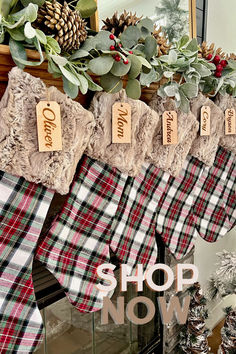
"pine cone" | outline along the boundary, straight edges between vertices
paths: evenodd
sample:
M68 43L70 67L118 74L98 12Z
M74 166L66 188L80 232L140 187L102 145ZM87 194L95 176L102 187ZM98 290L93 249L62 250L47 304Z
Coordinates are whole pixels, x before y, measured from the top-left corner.
M158 57L163 55L167 55L171 47L171 44L168 44L168 40L166 36L167 35L163 35L163 37L160 33L162 32L162 27L160 27L157 31L156 25L154 29L153 35L157 42L158 46Z
M52 0L52 2L47 1L40 7L38 11L38 16L35 25L44 31L45 34L54 35L54 39L58 42L62 50L66 52L70 52L79 48L81 43L83 43L87 37L86 22L82 19L77 11L72 11L65 1L63 6L57 0Z
M124 12L119 16L118 17L118 12L115 12L113 16L110 18L105 19L107 20L103 20L104 26L103 24L102 30L104 30L108 31L112 33L117 37L118 37L130 26L135 26L142 19L142 15L141 17L137 17L135 12L133 15L132 12L127 12L125 9Z
M215 49L215 45L213 42L209 47L206 42L203 42L201 46L199 47L199 51L198 56L206 59L209 54L212 54L213 56L218 55L222 58L220 59L225 59L226 57L226 53L222 52L222 48L219 48Z

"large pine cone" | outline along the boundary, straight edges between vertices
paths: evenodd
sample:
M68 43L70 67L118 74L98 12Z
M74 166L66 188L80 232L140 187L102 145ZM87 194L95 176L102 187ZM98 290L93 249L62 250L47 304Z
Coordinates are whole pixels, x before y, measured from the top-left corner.
M62 6L58 1L54 0L51 2L47 1L39 8L38 15L36 22L35 21L36 26L43 30L47 34L54 35L54 39L58 42L62 50L66 52L70 52L79 48L81 43L83 43L87 37L86 22L82 19L77 11L72 11L66 2Z
M135 12L133 15L132 12L127 12L125 9L124 12L119 16L118 17L118 12L115 12L113 16L110 18L105 19L107 20L103 20L104 25L101 30L106 30L112 33L117 37L118 37L130 26L134 26L143 18L141 17L137 17Z
M218 55L222 58L220 59L225 59L226 57L226 53L222 52L222 48L215 48L215 44L213 42L211 45L207 45L206 41L205 43L204 41L199 48L198 56L202 58L207 58L209 54L216 55Z
M157 31L156 25L153 33L153 35L156 40L158 47L158 57L162 56L163 55L167 55L171 47L171 44L168 43L168 39L165 34L161 36L162 28L161 26Z

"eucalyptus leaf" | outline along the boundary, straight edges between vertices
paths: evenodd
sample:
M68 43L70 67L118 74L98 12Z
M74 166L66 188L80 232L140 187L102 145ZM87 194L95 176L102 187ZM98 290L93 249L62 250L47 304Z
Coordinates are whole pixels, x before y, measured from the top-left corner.
M185 46L189 41L189 36L187 35L183 35L185 36L182 36L179 42L179 48L181 48Z
M14 40L19 41L24 41L25 39L24 30L23 26L19 28L9 29L7 31Z
M23 6L26 7L31 3L38 5L38 7L40 7L44 4L45 0L20 0Z
M11 5L12 1L10 0L0 0L0 17L1 15L5 18L7 17L10 12L12 6Z
M153 68L152 67L150 63L144 58L141 56L137 56L137 57L143 66L144 66L149 69Z
M59 45L57 41L53 38L49 36L45 37L47 38L47 47L50 49L48 50L52 49L55 53L60 54L61 50Z
M180 96L180 105L179 107L183 112L188 113L190 109L190 103L188 99L182 91L179 92Z
M228 65L231 69L236 70L236 60L228 60Z
M156 39L152 36L147 36L145 40L145 52L147 60L150 60L153 56L157 54L157 44Z
M152 68L150 72L146 74L142 72L140 76L140 81L141 85L148 87L150 86L150 84L157 81L157 74L154 68Z
M169 71L165 71L163 74L165 78L171 78L174 74L174 72Z
M109 73L110 74L105 75L101 77L100 82L101 85L105 91L111 93L115 93L119 92L122 88L123 87L123 83L121 79Z
M5 31L3 27L4 26L0 26L0 44L4 42L5 36Z
M46 36L43 31L42 31L38 29L36 29L36 36L41 43L45 45L47 44L47 40Z
M59 68L54 62L53 60L49 58L48 63L48 72L52 74L57 74L61 76L61 72Z
M135 79L140 73L142 68L142 64L138 57L135 55L130 55L128 58L128 59L131 63L130 71L129 71L128 75L130 79Z
M60 64L60 66L64 66L68 64L68 60L66 58L59 55L51 55L51 57L55 63L59 66Z
M143 27L144 28L148 30L148 32L152 33L154 30L154 25L153 21L149 18L145 17L147 18L142 19L137 25L137 26L141 31Z
M97 5L95 0L79 0L77 3L76 8L80 13L80 14L83 18L87 18L91 16L95 13L97 9Z
M78 95L79 90L78 86L71 83L71 81L70 81L64 76L62 76L63 82L63 88L65 92L70 98L75 99Z
M198 93L198 85L194 83L185 83L180 86L180 88L181 92L188 98L192 98L197 97Z
M168 56L168 63L169 65L174 64L177 62L177 56L178 58L177 53L175 50L170 50Z
M33 22L37 19L37 15L38 7L36 4L32 4L31 1L28 6L21 10L15 13L10 15L9 18L11 20L18 22L18 21L22 21L22 23L29 21L29 22Z
M79 79L80 83L80 90L83 95L85 95L87 93L88 89L88 82L86 78L82 75L81 74L77 74L77 78Z
M71 83L75 85L80 86L80 82L74 74L69 70L63 66L59 65L58 65L61 71L61 72L65 78L71 82Z
M175 97L175 96L178 91L178 87L177 83L173 82L174 83L171 83L165 86L164 89L165 94L169 97Z
M127 82L126 90L127 96L133 99L139 99L141 95L141 87L140 82L136 79L132 79Z
M89 54L89 52L85 50L81 49L79 49L73 53L70 57L70 60L74 61L72 60L83 58L88 56Z
M122 45L126 48L131 48L137 44L140 37L141 37L141 33L140 29L136 26L130 26L121 34L120 38Z
M84 75L86 78L88 82L88 86L89 90L94 91L101 91L103 90L102 87L95 83L89 75L85 72Z
M91 71L95 74L100 75L104 75L108 73L111 69L113 65L114 61L114 59L110 56L100 56L100 57L93 59L89 62L88 66Z
M118 76L120 77L125 75L129 72L131 65L130 60L128 64L124 64L123 61L118 62L114 61L114 63L112 67L111 72L113 75Z
M26 65L19 62L19 59L27 61L27 55L24 47L22 43L14 40L13 38L10 38L9 42L9 46L12 58L16 65L22 69L24 69L25 66Z
M198 43L196 38L193 38L189 43L186 48L186 50L188 50L192 52L197 52L198 50Z
M211 75L211 70L209 69L205 66L200 63L192 63L192 67L196 69L196 70L201 76L202 77L206 77L210 75Z
M30 39L34 38L36 35L36 30L32 27L30 22L26 22L25 26L24 27L24 31L25 37L29 38Z
M93 44L96 49L101 50L110 50L110 46L115 44L114 40L111 40L110 37L111 32L101 30L93 39ZM85 47L81 48L84 49L84 48Z
M87 37L87 38L80 49L80 50L84 50L88 52L93 49L95 48L95 42L96 42L95 38L96 36L94 37Z

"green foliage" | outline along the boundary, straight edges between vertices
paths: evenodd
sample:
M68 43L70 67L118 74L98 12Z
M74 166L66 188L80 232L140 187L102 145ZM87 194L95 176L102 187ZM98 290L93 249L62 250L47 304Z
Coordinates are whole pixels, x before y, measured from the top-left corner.
M95 13L97 9L97 5L95 0L79 0L76 6L76 8L80 13L83 18L87 18L91 16Z

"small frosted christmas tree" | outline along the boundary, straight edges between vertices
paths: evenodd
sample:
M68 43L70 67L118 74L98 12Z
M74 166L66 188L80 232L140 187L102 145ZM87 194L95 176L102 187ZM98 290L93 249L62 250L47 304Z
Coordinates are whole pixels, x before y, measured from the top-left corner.
M212 277L210 281L209 292L212 299L219 297L223 298L229 295L236 294L236 252L223 251L223 252L217 254L220 260L216 271ZM236 308L229 307L225 309L226 317L224 325L221 332L222 340L218 353L221 354L236 354Z
M179 348L181 353L185 353L202 354L209 353L209 350L207 338L209 334L209 330L206 328L205 321L208 315L205 305L206 305L206 298L203 296L201 288L199 283L195 283L193 286L188 289L188 291L192 297L190 304L187 322L180 334L180 344Z

